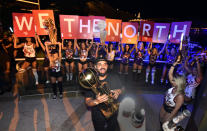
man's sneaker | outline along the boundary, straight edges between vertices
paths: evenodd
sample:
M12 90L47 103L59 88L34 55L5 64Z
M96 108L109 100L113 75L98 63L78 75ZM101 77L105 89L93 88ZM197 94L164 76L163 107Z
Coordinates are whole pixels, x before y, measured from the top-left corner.
M57 99L57 96L55 95L54 94L52 99L55 99L53 100Z
M35 86L39 85L39 82L34 83L37 85Z
M152 86L154 83L154 81L151 81Z
M145 82L148 83L148 79L146 79Z
M60 93L59 98L62 99L63 97L62 93L61 95Z

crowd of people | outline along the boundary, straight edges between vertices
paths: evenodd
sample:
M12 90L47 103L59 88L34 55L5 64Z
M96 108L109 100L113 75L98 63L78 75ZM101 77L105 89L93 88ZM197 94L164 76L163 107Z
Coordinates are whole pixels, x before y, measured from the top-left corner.
M61 42L57 42L57 36L52 39L48 40L41 36L42 40L37 34L33 39L29 37L24 39L18 38L13 34L8 36L4 35L0 42L1 42L1 55L4 60L2 64L2 71L7 74L12 70L11 67L15 62L17 55L23 52L25 60L23 64L18 68L18 72L23 72L30 66L32 67L32 71L35 79L35 84L38 85L39 83L37 69L37 59L36 61L37 49L39 53L40 46L45 55L43 65L45 73L46 79L45 83L54 83L54 77L61 81L63 75L61 69L64 67L66 71L64 74L67 81L72 81L76 68L75 70L76 61L78 66L77 70L79 74L81 72L88 67L93 67L94 64L97 57L101 55L108 60L109 68L111 70L113 69L114 63L117 60L119 64L119 74L128 75L129 65L132 65L132 72L139 74L143 71L144 67L146 67L146 71L145 82L148 83L150 71L151 73L151 84L154 84L154 80L157 66L161 62L163 69L162 75L160 81L162 83L168 83L169 79L168 80L167 74L171 66L175 60L178 53L176 45L172 46L172 44L168 41L160 47L160 51L153 43L144 42L140 42L133 44L110 43L106 44L104 43L94 42L94 40L64 40L63 38ZM189 51L188 55L183 62L182 66L180 66L178 71L181 72L185 70L186 73L190 71L189 66L194 66L196 60ZM203 50L198 53L200 54L199 61L202 67L206 61L206 56ZM55 74L53 72L59 72ZM54 60L51 58L55 57Z
M160 84L170 83L172 88L169 88L166 94L163 105L160 112L160 122L163 123L172 119L178 112L182 106L187 104L195 99L197 88L201 82L203 77L203 73L207 62L206 51L202 50L192 54L187 47L189 40L179 47L173 44L168 40L158 48L153 43L145 42L138 42L134 44L108 43L109 44L96 42L95 39L89 40L66 40L62 39L59 43L57 39L57 35L51 35L47 40L45 36L39 36L36 34L34 38L29 37L25 38L19 38L13 34L9 35L4 35L0 41L1 45L0 54L2 62L1 63L1 84L4 80L3 76L7 76L12 73L23 73L30 67L32 68L32 72L34 76L36 86L39 86L39 81L37 67L37 51L45 52L43 65L46 79L45 83L48 84L50 83L53 90L53 99L57 99L57 88L58 86L60 100L63 96L63 78L66 77L66 81L73 81L75 73L79 74L89 67L97 67L97 58L103 58L107 61L107 65L108 72L113 72L115 61L119 64L119 70L116 74L128 76L129 70L129 65L132 66L132 74L141 74L145 68L146 69L145 82L149 83L149 76L151 71L151 84L154 85L155 81L154 82L156 71L160 64L163 68L162 75L160 79ZM91 96L95 101L99 100L98 104L107 100L107 96L103 97L99 96L97 100L95 95L89 96L86 100L87 105L92 106L97 105L97 103L90 104ZM24 53L24 61L15 72L14 68L17 63L15 60L20 52ZM119 90L116 97L117 98L121 91ZM67 71L63 73L63 67ZM1 94L4 90L1 86ZM98 129L103 127L97 127Z

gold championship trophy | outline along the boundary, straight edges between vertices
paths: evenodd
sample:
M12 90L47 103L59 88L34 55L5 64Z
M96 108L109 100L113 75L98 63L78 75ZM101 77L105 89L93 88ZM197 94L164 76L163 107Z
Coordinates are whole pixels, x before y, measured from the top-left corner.
M50 18L49 18L45 20L44 21L43 26L44 24L45 29L47 32L49 36L50 41L52 44L56 44L57 42L57 29L56 29L54 21Z
M92 90L97 96L100 92L101 95L106 94L108 96L108 100L105 102L98 105L97 105L101 111L103 115L107 118L108 118L114 114L118 109L119 108L119 104L114 98L113 100L112 94L108 86L107 82L102 82L102 83L99 81L98 74L97 70L94 68L87 68L82 72L80 73L79 78L79 82L82 87L88 89ZM100 40L102 44L105 44L105 40L106 36L105 25L106 27L105 21L100 21L98 24L98 26L100 30Z

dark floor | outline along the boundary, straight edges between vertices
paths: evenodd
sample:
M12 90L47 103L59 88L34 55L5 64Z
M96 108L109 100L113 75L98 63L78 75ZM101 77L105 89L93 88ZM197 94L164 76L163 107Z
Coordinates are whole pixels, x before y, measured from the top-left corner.
M16 75L16 79L12 92L7 92L0 96L0 131L14 130L19 131L32 131L30 130L39 131L78 131L82 130L89 131L94 131L93 126L91 120L90 111L86 107L84 103L84 98L75 78L72 82L64 82L64 97L61 101L60 99L54 100L51 99L52 92L49 85L45 86L43 80L41 86L35 87L33 78L27 77L32 73L28 70L25 74L21 75ZM139 105L139 106L144 108L146 112L146 131L158 131L160 127L159 122L159 111L161 107L163 100L163 93L167 90L167 86L161 86L159 82L161 74L161 68L157 70L156 76L155 85L147 84L145 82L145 68L141 75L132 74L131 67L128 75L119 75L119 79L121 83L126 89L125 96L131 96ZM112 72L113 74L117 74L119 68L115 68ZM187 120L185 120L182 124L183 127L185 127ZM40 80L45 77L40 76Z

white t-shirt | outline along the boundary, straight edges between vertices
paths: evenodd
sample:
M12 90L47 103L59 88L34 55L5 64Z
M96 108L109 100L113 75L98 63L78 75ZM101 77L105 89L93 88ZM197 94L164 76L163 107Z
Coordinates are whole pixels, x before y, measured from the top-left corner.
M174 98L178 95L175 93L174 95L172 92L174 88L173 86L172 88L168 89L168 90L165 97L165 103L171 107L175 107L175 105Z
M110 52L108 52L107 60L109 61L113 61L114 60L115 52L114 50Z
M185 95L188 97L192 97L194 99L195 98L196 88L197 87L199 87L197 86L201 83L196 81L196 76L194 76L191 74L190 73L187 77L187 85L185 89Z
M26 57L35 57L35 50L33 46L33 44L29 45L28 46L25 42L23 50L25 58Z

